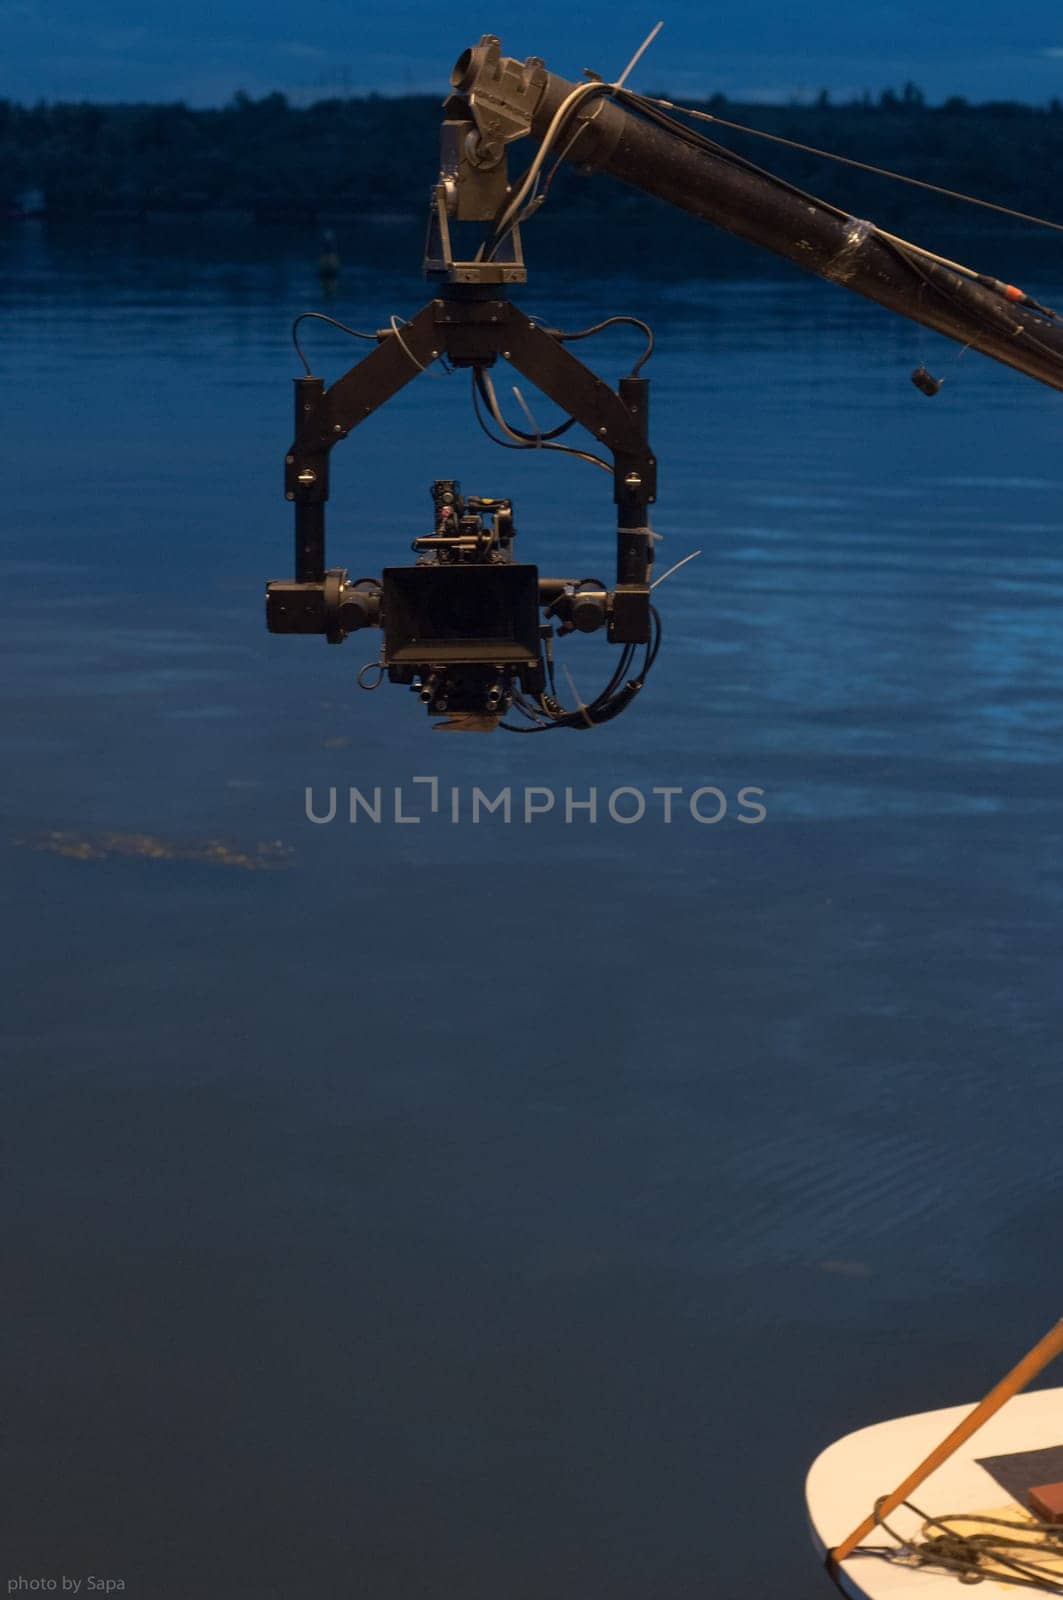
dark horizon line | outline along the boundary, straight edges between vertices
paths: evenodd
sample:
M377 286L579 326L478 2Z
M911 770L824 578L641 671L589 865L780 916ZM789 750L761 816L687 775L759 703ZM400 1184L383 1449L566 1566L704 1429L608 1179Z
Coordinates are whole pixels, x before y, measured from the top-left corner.
M703 96L681 96L674 100L672 93L662 88L644 91L648 97L671 100L678 110L686 103L700 108L715 103L736 106L761 106L772 109L814 110L818 109L936 111L949 109L983 111L1004 107L1037 113L1063 110L1063 97L1053 95L1039 102L1006 97L975 100L960 94L950 94L932 103L911 79L900 87L850 94L846 99L835 99L827 87L801 98L790 95L774 99L758 98L751 100L716 90ZM208 104L190 104L187 99L63 98L39 97L31 101L0 95L0 106L29 112L68 108L142 109L146 107L206 113L229 111L242 105L258 106L281 99L290 111L305 112L330 104L429 101L442 105L447 96L425 90L398 91L388 90L326 94L299 105L291 91L276 89L255 95L238 88L226 101Z

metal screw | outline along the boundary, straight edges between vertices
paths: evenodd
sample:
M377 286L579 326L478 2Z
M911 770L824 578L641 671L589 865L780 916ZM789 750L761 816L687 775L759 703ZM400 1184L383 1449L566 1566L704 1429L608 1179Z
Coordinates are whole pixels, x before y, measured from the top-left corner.
M636 473L632 472L625 477L625 485L630 488L637 488L641 486L642 480L640 476Z
M294 493L290 492L286 492L285 498L289 501L294 501Z
M608 430L606 426L602 426L597 430L600 437L606 437Z
M343 428L341 424L338 423L333 426L333 432L338 435L343 433Z
M294 456L290 454L286 456L286 464L290 465L294 463Z
M317 475L312 469L306 468L298 474L297 481L301 484L306 485L310 485L316 482Z

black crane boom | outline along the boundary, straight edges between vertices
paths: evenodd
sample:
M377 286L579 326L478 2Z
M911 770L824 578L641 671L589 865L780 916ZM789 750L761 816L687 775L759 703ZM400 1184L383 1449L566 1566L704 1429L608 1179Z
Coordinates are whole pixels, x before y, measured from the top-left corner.
M799 190L686 128L630 94L609 97L606 84L601 95L581 101L555 144L558 152L585 169L602 171L789 260L805 270L843 286L1056 389L1063 389L1063 325L1024 301L1020 291L955 270L913 245L891 238L871 222L849 216L831 204ZM484 136L513 137L514 118L539 142L549 138L551 126L578 85L549 71L534 57L523 63L501 57L497 41L486 35L479 46L462 54L451 77L454 89L467 100Z

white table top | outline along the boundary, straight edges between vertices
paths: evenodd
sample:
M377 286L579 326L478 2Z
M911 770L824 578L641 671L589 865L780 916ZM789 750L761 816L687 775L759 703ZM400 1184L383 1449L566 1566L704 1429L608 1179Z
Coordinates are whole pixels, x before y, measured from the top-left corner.
M876 1423L834 1442L814 1461L806 1480L806 1500L814 1544L823 1559L868 1515L877 1499L892 1491L973 1408L972 1404ZM1063 1445L1063 1388L1026 1391L1014 1397L913 1493L914 1502L928 1514L1001 1511L1005 1516L1019 1507L976 1459ZM844 1593L857 1600L954 1600L972 1591L951 1574L901 1566L871 1557L851 1557L841 1565L837 1580ZM977 1585L978 1600L1012 1600L1025 1591L987 1579ZM887 1519L905 1537L918 1533L921 1523L912 1513L901 1507ZM890 1545L890 1539L878 1528L863 1542Z

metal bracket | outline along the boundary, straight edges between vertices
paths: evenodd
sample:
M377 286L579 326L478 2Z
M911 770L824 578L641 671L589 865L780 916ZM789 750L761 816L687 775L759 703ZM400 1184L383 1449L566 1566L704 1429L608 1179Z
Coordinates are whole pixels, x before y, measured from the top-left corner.
M425 250L424 271L427 277L459 284L479 284L495 286L527 281L527 273L524 263L519 227L514 226L501 243L494 259L486 261L454 259L449 221L452 208L450 186L445 178L436 186L430 208Z
M530 57L522 64L511 58L502 58L499 37L484 33L478 45L465 51L452 70L451 81L455 92L466 97L477 127L479 148L486 158L488 151L500 153L505 144L531 133L533 116L548 80L548 75L542 58Z
M646 589L654 552L648 512L656 497L656 461L648 441L648 379L622 378L618 393L566 349L558 334L536 323L509 302L472 289L433 300L400 329L381 332L379 346L328 389L319 377L295 379L296 434L285 463L285 491L296 510L296 581L303 584L325 580L324 507L328 497L328 459L332 447L444 353L457 366L491 365L501 356L582 424L613 457L614 500L617 506L617 582L626 588Z

